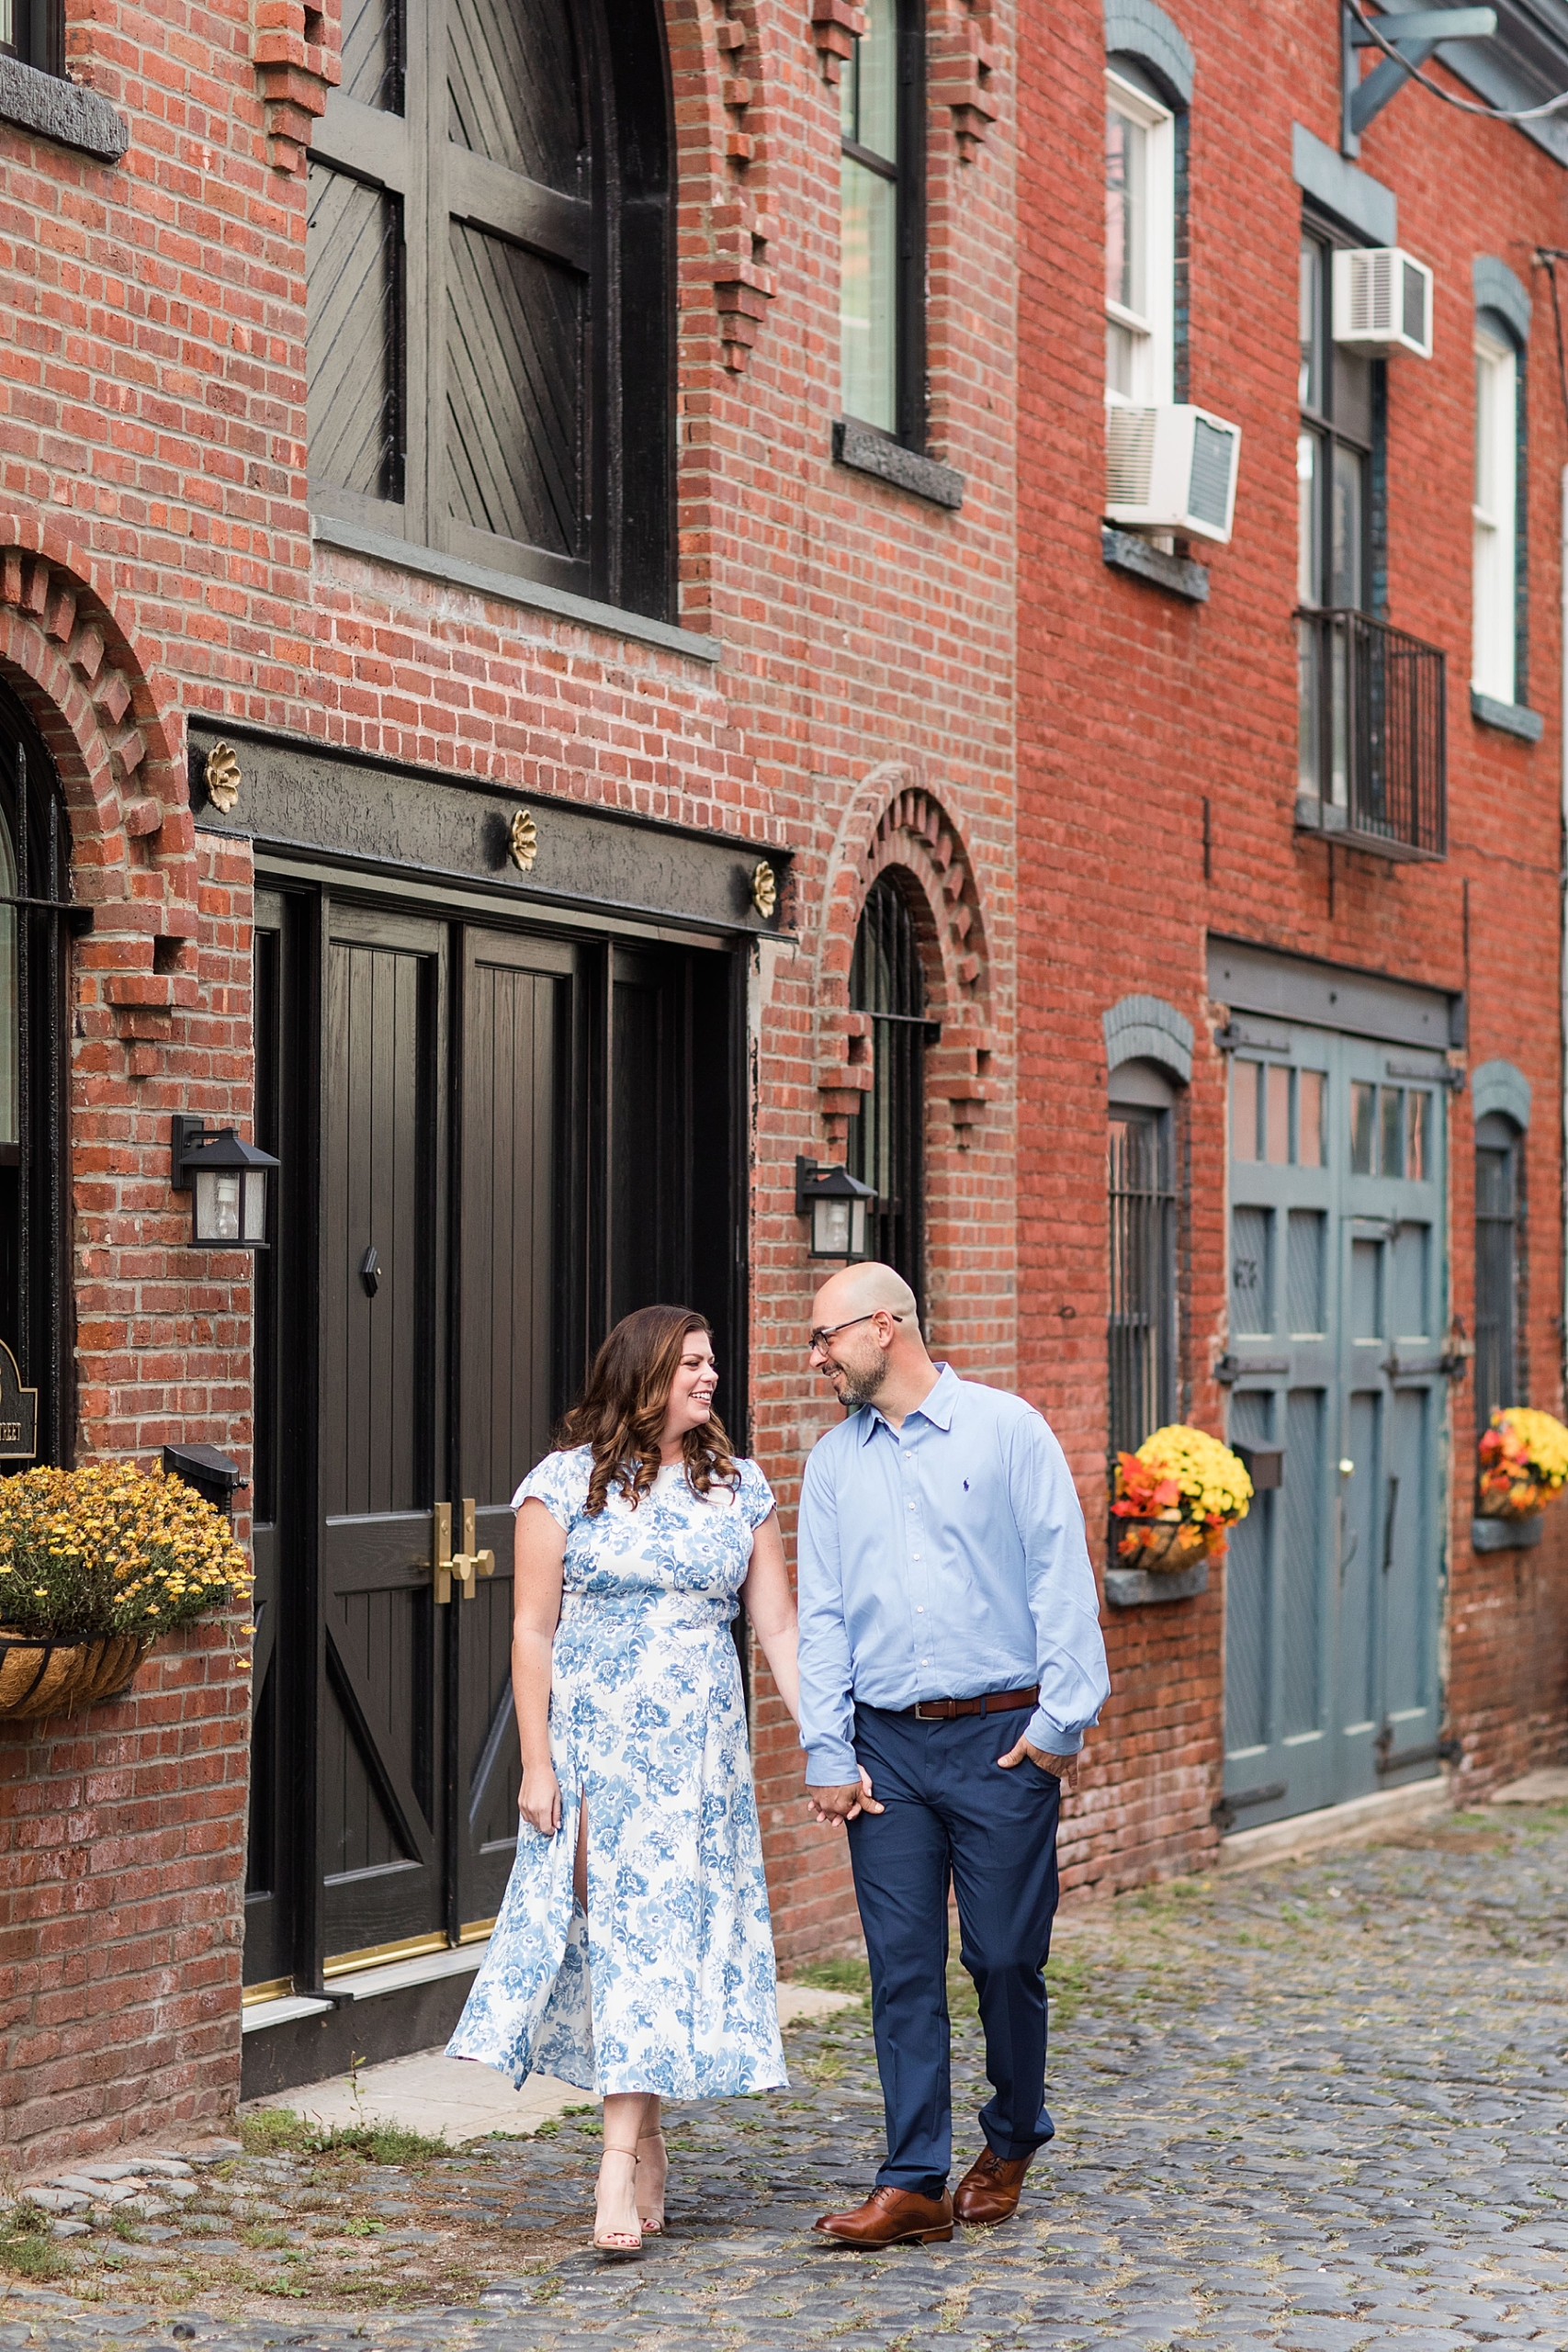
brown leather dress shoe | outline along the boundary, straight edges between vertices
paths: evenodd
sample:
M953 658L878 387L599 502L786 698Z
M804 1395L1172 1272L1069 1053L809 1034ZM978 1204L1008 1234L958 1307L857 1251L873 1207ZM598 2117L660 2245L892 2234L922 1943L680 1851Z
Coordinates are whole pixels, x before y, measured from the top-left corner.
M945 2189L940 2199L932 2199L886 2185L875 2188L865 2203L854 2211L823 2216L814 2223L814 2231L845 2244L871 2248L950 2241L953 2231L953 2204Z
M1013 2216L1032 2156L1012 2160L1000 2159L987 2146L962 2180L953 2199L953 2211L958 2220L970 2226L991 2226Z

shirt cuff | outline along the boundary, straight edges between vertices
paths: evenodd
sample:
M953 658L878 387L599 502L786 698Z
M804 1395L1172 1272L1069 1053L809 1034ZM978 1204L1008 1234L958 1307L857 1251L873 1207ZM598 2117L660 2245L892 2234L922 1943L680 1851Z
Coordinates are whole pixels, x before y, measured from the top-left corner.
M1080 1752L1083 1745L1083 1733L1068 1733L1060 1729L1050 1721L1042 1710L1036 1709L1026 1728L1024 1737L1032 1746L1046 1753L1066 1756L1075 1756Z
M848 1743L828 1740L810 1747L807 1752L806 1780L807 1787L848 1786L859 1781L859 1766L853 1749Z

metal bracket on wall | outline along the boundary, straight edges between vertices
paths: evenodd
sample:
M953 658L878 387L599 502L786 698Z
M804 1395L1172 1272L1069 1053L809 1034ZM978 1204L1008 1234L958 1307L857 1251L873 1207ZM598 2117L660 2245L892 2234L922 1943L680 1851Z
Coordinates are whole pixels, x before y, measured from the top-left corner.
M1237 1379L1258 1375L1275 1375L1290 1373L1292 1361L1288 1357L1269 1356L1242 1357L1227 1352L1220 1357L1213 1367L1213 1378L1222 1385L1233 1385Z
M1361 134L1410 78L1411 70L1424 64L1440 42L1492 38L1497 29L1495 9L1483 6L1420 8L1411 11L1385 11L1378 16L1378 30L1399 52L1398 59L1389 57L1362 26L1348 0L1341 0L1342 86L1341 153L1349 158L1359 154ZM1360 52L1368 48L1380 51L1381 62L1363 80L1360 68Z
M1233 1826L1236 1815L1240 1811L1277 1802L1288 1794L1288 1783L1277 1781L1222 1796L1211 1808L1211 1818L1224 1834Z

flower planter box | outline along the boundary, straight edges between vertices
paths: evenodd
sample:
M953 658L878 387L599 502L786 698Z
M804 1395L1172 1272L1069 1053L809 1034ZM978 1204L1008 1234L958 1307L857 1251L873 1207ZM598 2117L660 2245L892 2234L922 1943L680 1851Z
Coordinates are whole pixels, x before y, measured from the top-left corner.
M1226 1547L1224 1530L1211 1530L1169 1512L1151 1518L1122 1517L1113 1520L1116 1562L1119 1566L1156 1574L1174 1574L1187 1570L1198 1563L1221 1556Z

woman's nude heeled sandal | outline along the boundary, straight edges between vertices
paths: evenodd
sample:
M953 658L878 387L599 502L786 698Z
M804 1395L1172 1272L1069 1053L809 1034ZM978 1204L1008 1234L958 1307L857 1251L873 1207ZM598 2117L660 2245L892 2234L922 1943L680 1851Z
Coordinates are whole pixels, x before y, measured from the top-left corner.
M640 2253L642 2246L642 2232L640 2227L636 2234L623 2231L600 2231L596 2213L592 2239L594 2248L604 2254L624 2257ZM631 2148L605 2146L603 2156L626 2154L631 2158L634 2165L634 2181L637 2161L635 2143Z
M668 2166L668 2161L662 2132L657 2131L651 2133L640 2135L637 2143L639 2150L643 2145L657 2143L665 2159L665 2170L660 2180L657 2211L644 2211L640 2199L638 2204L638 2214L644 2236L656 2236L661 2234L664 2229L664 2190ZM638 2174L643 2170L645 2160L638 2156Z

